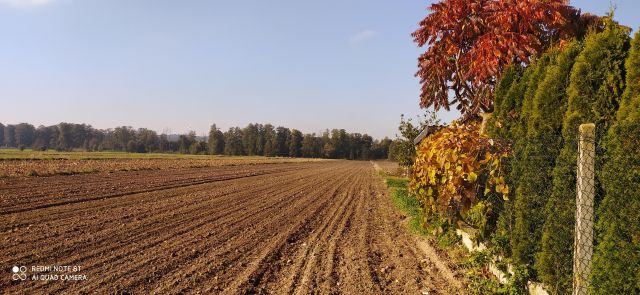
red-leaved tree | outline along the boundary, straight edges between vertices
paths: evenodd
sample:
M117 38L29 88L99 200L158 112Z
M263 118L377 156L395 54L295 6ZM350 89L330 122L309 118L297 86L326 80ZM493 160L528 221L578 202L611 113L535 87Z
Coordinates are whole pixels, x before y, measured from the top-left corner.
M581 15L580 11L570 6L566 0L443 0L430 6L431 13L420 23L420 28L413 33L414 41L421 47L426 45L427 49L419 58L419 69L415 76L420 77L422 87L420 104L422 108L433 107L436 111L442 108L448 110L453 104L464 116L472 116L481 112L491 112L493 108L493 89L504 67L511 63L528 64L532 58L538 55L551 45L575 37L581 38L588 26L598 22L598 18L591 15Z

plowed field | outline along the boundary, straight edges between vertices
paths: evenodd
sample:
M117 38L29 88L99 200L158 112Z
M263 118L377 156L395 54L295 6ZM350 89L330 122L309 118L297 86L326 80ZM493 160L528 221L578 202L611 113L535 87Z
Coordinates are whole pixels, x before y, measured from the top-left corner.
M15 177L0 180L0 239L2 275L0 290L2 294L87 293L178 294L188 293L219 294L271 293L276 294L340 293L347 294L451 294L461 293L458 286L441 262L426 253L406 231L401 215L394 208L370 162L326 161L313 163L286 163L66 175L43 177ZM32 268L36 266L79 266L77 271L60 271ZM13 265L25 267L26 280L12 278ZM62 275L79 275L70 281Z

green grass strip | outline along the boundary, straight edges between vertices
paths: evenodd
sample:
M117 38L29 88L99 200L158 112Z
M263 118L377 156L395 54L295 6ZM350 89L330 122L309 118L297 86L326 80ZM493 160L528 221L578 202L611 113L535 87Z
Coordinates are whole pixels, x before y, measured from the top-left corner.
M408 178L398 177L383 175L386 184L389 190L390 195L394 205L410 218L407 223L410 230L415 233L422 235L427 235L427 231L422 227L420 222L423 218L420 203L416 197L409 192L408 186L409 182Z

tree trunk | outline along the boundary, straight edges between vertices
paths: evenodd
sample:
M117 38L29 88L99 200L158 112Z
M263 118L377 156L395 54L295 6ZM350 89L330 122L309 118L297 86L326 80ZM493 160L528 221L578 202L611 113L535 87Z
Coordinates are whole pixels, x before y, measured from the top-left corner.
M486 132L486 128L487 122L491 119L492 115L492 113L481 113L480 116L482 117L482 121L479 133L480 135L484 135Z

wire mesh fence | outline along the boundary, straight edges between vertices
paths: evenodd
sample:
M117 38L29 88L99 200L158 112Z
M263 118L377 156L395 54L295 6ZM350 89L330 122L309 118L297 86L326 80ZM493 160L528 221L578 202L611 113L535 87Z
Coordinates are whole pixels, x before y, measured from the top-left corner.
M589 283L594 247L596 212L595 208L602 198L602 194L598 179L598 170L602 167L604 150L599 141L603 136L594 124L582 124L572 132L562 134L545 130L528 134L511 143L510 162L508 166L509 185L513 188L513 199L506 202L504 212L505 220L500 221L509 241L507 254L516 264L528 266L534 280L542 281L547 289L554 294L588 294Z
M576 202L575 227L575 235L573 257L573 295L587 295L589 283L589 278L593 253L594 237L594 225L595 219L594 208L594 204L596 192L595 187L595 161L596 157L595 142L595 124L582 124L580 128L577 165Z

